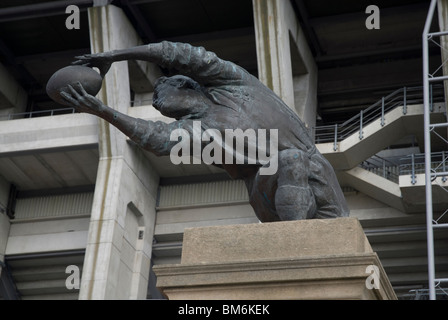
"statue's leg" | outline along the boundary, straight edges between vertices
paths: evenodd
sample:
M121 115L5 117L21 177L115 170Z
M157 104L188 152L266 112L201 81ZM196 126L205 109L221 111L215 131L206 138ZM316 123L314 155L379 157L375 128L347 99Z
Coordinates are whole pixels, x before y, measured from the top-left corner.
M272 175L260 175L259 170L254 177L246 179L245 180L249 195L249 201L255 212L258 218L262 222L272 222L280 220L276 212L275 205L275 192L277 188L277 184L278 172ZM268 163L266 166L272 165L272 163ZM277 161L276 159L271 161Z
M349 210L335 173L330 163L318 151L310 157L310 166L309 183L315 196L318 209L315 218L321 219L328 218L344 217L349 215Z
M309 185L308 180L310 165L308 154L298 149L290 149L279 152L278 159L278 170L277 189L275 195L275 205L277 214L281 220L298 220L314 218L317 209L314 195Z

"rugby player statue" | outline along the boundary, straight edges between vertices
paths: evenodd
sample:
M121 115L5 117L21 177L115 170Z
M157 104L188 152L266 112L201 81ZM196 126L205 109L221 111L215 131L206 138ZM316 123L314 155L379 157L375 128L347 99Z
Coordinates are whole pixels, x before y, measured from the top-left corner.
M192 134L194 122L200 121L202 130L213 129L224 134L226 129L276 130L278 137L277 150L269 150L270 154L275 156L267 163L245 161L241 163L224 161L216 165L222 168L234 179L244 179L248 191L250 203L261 222L331 218L349 216L349 210L332 166L316 148L308 130L300 119L276 94L243 68L231 62L223 60L201 47L196 47L183 43L174 43L165 41L133 48L80 56L69 68L87 68L94 72L93 67L100 69L100 74L82 77L77 81L64 83L64 75L48 84L47 91L52 98L83 112L93 114L109 122L143 148L159 156L168 156L178 141L170 141L172 131L181 128ZM95 96L101 86L101 82L113 62L124 60L143 60L157 64L171 76L162 76L156 81L153 98L153 106L165 116L177 119L171 123L148 121L128 116L105 105ZM271 166L278 169L272 174L262 174L261 169ZM202 141L202 148L212 142ZM92 78L92 84L88 83L87 78ZM81 70L81 74L91 72ZM246 145L246 151L252 146Z

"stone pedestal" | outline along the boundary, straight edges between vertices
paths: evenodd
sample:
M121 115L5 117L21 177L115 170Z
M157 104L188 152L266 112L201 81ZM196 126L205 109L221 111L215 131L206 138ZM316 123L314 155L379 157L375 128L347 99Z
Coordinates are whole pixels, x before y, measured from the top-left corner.
M195 228L185 229L181 263L176 265L164 265L153 268L157 278L157 286L167 298L172 299L302 299L397 299L377 255L373 251L358 220L354 218L339 218L324 220L312 220Z

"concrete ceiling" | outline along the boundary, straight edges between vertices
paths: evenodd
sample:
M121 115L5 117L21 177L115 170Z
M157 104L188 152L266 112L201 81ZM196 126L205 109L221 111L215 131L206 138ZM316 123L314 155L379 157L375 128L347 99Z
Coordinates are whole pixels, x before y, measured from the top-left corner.
M368 16L365 12L366 7L372 3L368 0L347 0L343 1L315 0L290 0L307 37L319 68L319 88L318 93L319 113L325 123L340 121L376 101L382 96L400 87L421 85L421 35L429 4L427 0L391 0L374 1L380 9L380 30L366 30L365 21ZM54 71L70 63L75 55L89 52L90 43L86 8L92 5L93 0L74 0L81 8L81 29L68 31L65 27L65 5L63 1L52 1L50 7L47 0L5 0L0 3L0 62L6 65L31 96L30 110L52 109L58 106L50 101L44 91L46 82ZM112 4L122 7L145 43L165 40L190 42L195 45L203 45L223 58L239 64L257 76L255 37L253 23L252 0L113 0ZM440 51L435 49L433 53L437 57Z
M29 154L20 154L4 157L0 157L0 175L13 184L21 191L38 190L65 189L82 186L91 186L95 184L97 172L99 157L97 148L89 148L85 149L47 152L40 152Z

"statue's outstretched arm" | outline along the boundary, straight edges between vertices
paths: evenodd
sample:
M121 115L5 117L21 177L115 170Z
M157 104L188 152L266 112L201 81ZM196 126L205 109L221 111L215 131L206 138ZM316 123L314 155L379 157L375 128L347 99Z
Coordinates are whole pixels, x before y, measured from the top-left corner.
M168 124L160 121L154 122L132 117L117 111L103 104L102 101L87 93L79 82L75 87L69 86L69 92L62 91L60 94L66 101L78 111L93 114L107 121L116 127L127 136L143 148L159 156L164 156L169 155L172 148L179 141L170 141L170 135L173 129L185 127L188 131L190 124L188 121L176 121Z
M126 60L142 60L152 62L164 68L190 77L203 85L210 85L242 82L247 81L252 76L244 69L231 62L220 59L215 53L206 50L202 47L194 47L189 44L164 41L163 42L150 44L121 50L117 50L96 54L92 54L76 57L78 60L73 64L82 65L86 65L92 67L98 67L103 75L106 73L111 63Z

